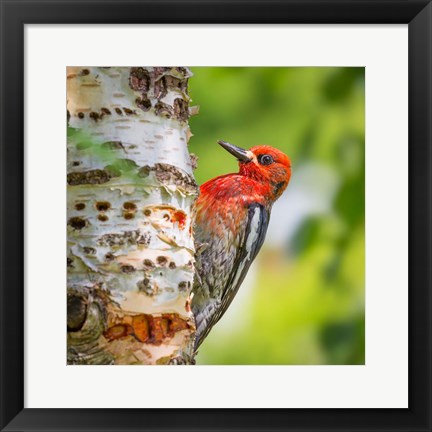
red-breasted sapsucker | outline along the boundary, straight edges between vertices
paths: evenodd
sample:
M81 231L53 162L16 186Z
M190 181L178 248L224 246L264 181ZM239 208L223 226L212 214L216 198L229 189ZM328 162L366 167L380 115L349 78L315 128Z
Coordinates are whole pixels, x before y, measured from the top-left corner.
M223 141L217 141L221 146L237 158L239 162L239 173L228 174L212 179L201 186L200 195L195 204L195 222L194 231L196 247L196 268L198 275L195 279L193 290L192 308L196 323L196 335L195 348L196 350L230 305L246 275L251 263L257 255L263 243L268 225L272 206L287 187L291 174L291 163L289 158L279 150L265 145L253 147L248 151Z

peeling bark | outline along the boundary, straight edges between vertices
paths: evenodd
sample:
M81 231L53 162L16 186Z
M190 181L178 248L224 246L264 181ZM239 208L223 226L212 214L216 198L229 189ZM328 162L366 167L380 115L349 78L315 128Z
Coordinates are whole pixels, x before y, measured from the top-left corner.
M190 306L190 296L194 274L194 247L192 235L191 207L199 192L193 176L196 160L188 155L187 144L190 134L187 120L194 111L189 109L188 78L192 75L187 68L155 67L109 68L87 67L68 67L67 72L68 160L67 235L67 310L68 364L193 364L193 342L195 326Z

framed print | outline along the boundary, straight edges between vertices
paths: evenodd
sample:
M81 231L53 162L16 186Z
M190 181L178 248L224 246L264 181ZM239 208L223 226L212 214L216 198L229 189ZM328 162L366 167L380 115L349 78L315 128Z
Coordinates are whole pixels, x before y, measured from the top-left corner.
M430 171L431 167L431 9L430 1L254 2L234 1L38 2L2 1L1 220L1 430L358 430L431 431Z

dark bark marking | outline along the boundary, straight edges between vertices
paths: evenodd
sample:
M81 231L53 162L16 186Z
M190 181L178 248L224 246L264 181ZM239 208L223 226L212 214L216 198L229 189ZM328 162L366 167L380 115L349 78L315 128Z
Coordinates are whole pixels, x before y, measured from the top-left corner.
M199 157L193 153L190 153L190 159L193 171L194 170L196 170L198 166L198 163Z
M88 225L88 221L80 217L70 217L68 221L68 225L72 227L73 229L80 230L87 226Z
M97 243L100 246L112 246L135 245L135 244L142 245L148 245L150 241L150 235L147 233L141 233L140 230L136 230L132 231L125 231L121 233L111 233L102 235L98 240Z
M133 67L130 72L129 81L129 86L134 90L140 92L140 96L135 99L136 106L144 111L148 111L152 108L151 98L156 99L155 108L155 114L161 116L168 118L175 118L181 121L186 121L189 117L189 104L186 98L179 97L174 102L173 107L162 101L170 90L180 91L187 96L188 77L187 68L156 67L151 70L141 67Z
M112 150L125 150L125 149L121 141L109 141L102 143L101 146L103 149Z
M170 185L174 185L178 186L191 193L198 193L198 186L193 177L176 167L172 165L161 163L157 163L154 168L157 180L164 184Z
M86 320L87 314L87 299L84 295L74 294L68 294L67 299L67 330L73 332L79 331L83 326Z
M157 263L161 266L165 266L167 264L168 260L168 258L164 256L158 256L156 259Z
M152 260L148 259L144 259L143 262L144 267L146 270L150 270L155 268L155 265Z
M84 203L78 203L76 204L75 205L75 209L78 211L84 210L86 206Z
M186 290L188 286L187 282L186 281L182 281L178 284L178 288L180 292L182 292L186 291Z
M109 262L114 260L115 258L115 256L110 252L109 252L105 254L105 260Z
M136 98L135 102L137 106L137 107L146 112L150 110L152 106L151 103L150 99L149 99L146 97L138 98L140 97Z
M95 249L91 247L86 246L82 248L84 249L83 250L85 254L91 255L95 255L96 253L96 249Z
M136 115L136 111L133 110L129 108L125 107L123 107L123 111L127 114L125 115Z
M123 273L130 274L135 272L137 270L131 265L122 265L120 268L120 269Z
M103 169L94 169L96 170L91 170L83 172L74 172L68 173L67 178L67 183L72 186L78 185L91 184L101 184L109 182L111 178L116 177L115 173L106 169L102 170Z
M184 121L188 120L189 116L189 113L188 102L183 99L177 97L174 101L174 117L178 118L180 120Z
M137 286L139 291L144 293L149 296L153 296L155 293L155 289L151 286L150 281L148 278L145 278L141 281L137 282Z
M190 193L198 193L198 186L193 177L173 165L161 163L157 163L152 167L146 165L140 168L138 172L138 176L142 178L149 176L150 172L154 172L157 180L161 183L167 185L175 185L180 187L186 191Z
M111 207L111 203L107 201L99 201L95 203L95 205L96 209L100 212L104 212L110 209Z
M125 210L132 211L136 211L137 209L137 207L135 203L131 202L125 202L123 203L123 207Z
M151 80L149 72L145 68L141 67L132 67L130 72L129 81L130 86L133 90L140 91L144 93L148 92L150 85Z
M92 111L94 112L90 112L89 117L93 120L97 122L101 117L99 113Z

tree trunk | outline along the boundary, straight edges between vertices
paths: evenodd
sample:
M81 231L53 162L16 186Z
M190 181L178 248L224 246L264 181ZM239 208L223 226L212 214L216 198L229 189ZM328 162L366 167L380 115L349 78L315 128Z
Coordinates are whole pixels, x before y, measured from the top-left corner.
M191 223L191 207L199 191L192 175L193 166L186 146L190 135L188 124L189 113L188 78L192 75L187 68L115 67L68 67L67 72L68 155L67 238L67 310L68 364L172 364L193 362L194 319L190 309L190 296L194 274L194 248Z

